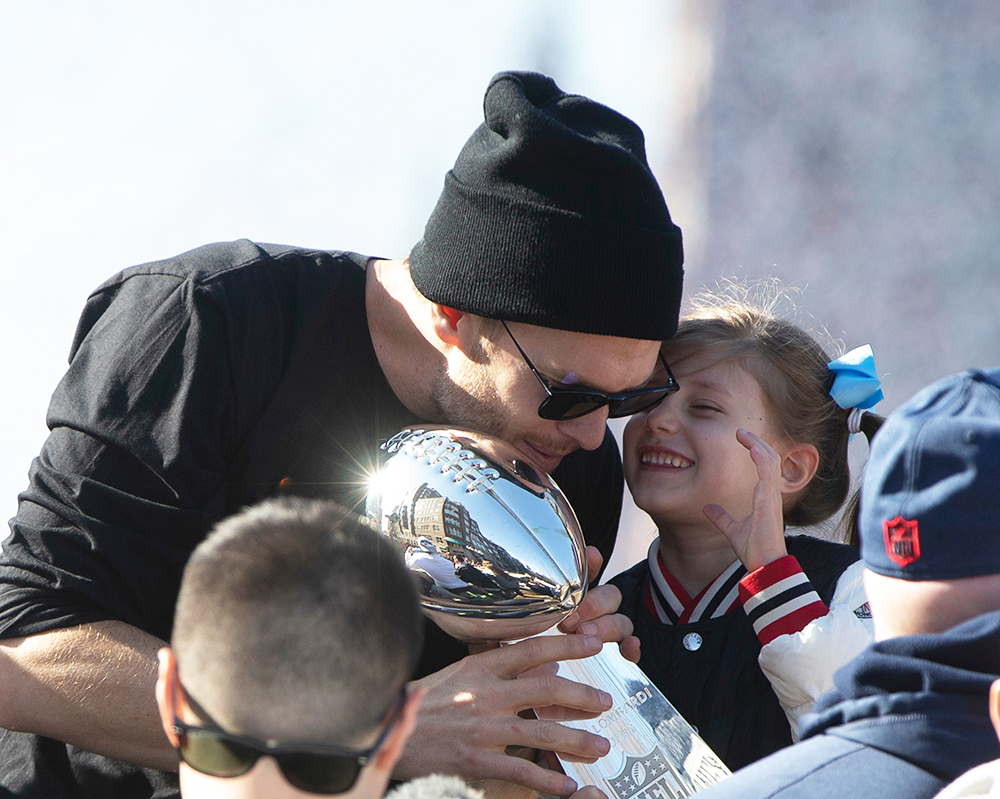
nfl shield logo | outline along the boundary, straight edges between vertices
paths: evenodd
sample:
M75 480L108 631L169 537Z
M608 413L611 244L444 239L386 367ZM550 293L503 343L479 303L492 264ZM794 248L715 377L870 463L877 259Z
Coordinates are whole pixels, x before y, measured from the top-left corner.
M886 552L889 558L901 567L905 567L919 559L921 555L917 520L906 520L899 514L894 520L883 522L884 537Z
M614 777L607 778L607 784L612 788L616 799L679 799L692 792L683 788L674 774L665 754L657 746L652 751L643 757L627 756L625 764L620 773Z

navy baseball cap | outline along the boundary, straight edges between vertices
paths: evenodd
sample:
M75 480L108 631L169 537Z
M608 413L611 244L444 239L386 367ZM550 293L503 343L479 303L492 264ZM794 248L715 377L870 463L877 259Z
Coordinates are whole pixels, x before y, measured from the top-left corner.
M1000 573L1000 369L970 370L941 380L922 390L893 413L874 437L862 486L859 526L862 558L868 568L881 575L909 580L942 580Z

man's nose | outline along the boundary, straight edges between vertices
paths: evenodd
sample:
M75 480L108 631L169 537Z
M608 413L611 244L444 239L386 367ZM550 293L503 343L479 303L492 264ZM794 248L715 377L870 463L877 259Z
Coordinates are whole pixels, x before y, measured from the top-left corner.
M564 420L558 423L560 432L572 438L585 450L594 450L600 447L603 442L608 418L608 408L605 406L591 413L569 420Z

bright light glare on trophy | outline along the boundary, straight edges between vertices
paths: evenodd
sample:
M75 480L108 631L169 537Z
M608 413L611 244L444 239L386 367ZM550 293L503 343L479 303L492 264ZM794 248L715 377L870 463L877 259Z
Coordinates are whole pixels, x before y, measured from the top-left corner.
M366 515L370 523L397 543L416 578L424 611L449 635L468 642L504 641L535 635L558 623L575 609L586 593L586 560L584 540L576 516L558 486L510 444L484 434L448 428L406 428L381 446L381 465L369 484Z

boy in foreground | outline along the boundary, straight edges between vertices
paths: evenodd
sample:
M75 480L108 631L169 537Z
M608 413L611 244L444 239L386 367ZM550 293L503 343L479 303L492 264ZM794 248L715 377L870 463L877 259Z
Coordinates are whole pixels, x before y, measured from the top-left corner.
M286 500L264 502L220 523L195 550L184 571L171 646L161 650L157 700L164 729L180 756L180 787L185 799L204 797L298 797L342 793L352 799L378 799L384 793L392 771L415 724L421 693L405 689L421 653L423 624L412 579L392 544L331 502Z

